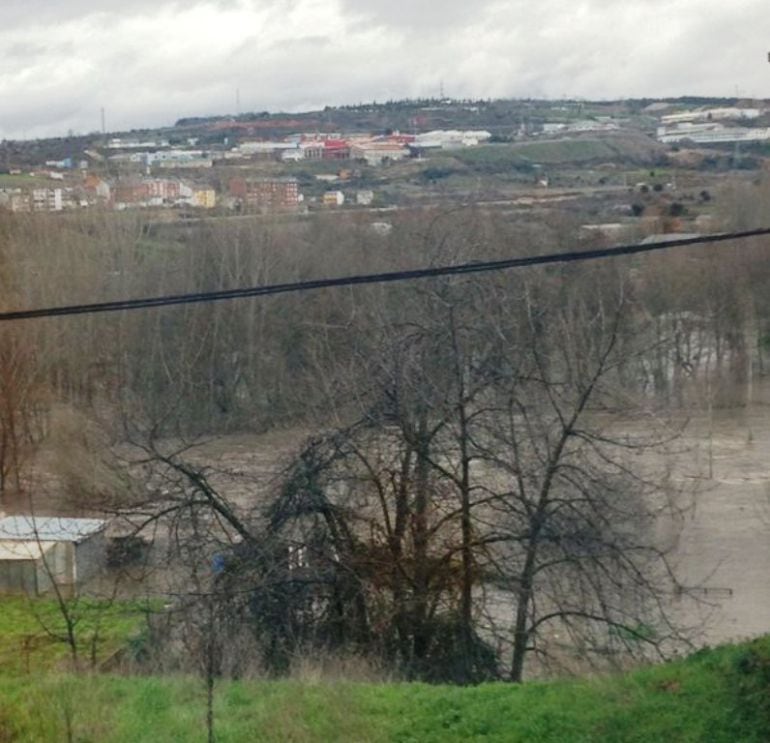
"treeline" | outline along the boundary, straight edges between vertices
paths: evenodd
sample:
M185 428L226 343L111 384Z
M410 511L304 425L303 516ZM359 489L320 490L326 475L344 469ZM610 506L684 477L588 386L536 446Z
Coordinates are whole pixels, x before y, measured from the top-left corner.
M148 224L143 216L107 214L60 218L45 215L0 217L0 239L6 282L4 307L34 307L230 288L322 277L537 253L580 245L575 218L523 224L484 212L463 209L394 219L392 232L382 237L364 220L319 217L308 221L214 220L188 226ZM32 348L51 396L79 406L120 401L157 417L172 406L190 431L262 430L276 423L302 419L324 402L321 380L336 376L349 365L353 336L370 334L371 317L361 310L383 302L383 314L394 296L411 296L419 285L382 289L371 287L125 313L44 320L5 326ZM640 362L646 373L633 381L638 389L682 406L701 401L706 387L714 393L717 405L745 403L753 375L765 373L770 332L770 307L766 290L769 267L762 240L746 244L684 249L615 261L633 298L634 317L652 325L657 341ZM757 224L750 202L736 197L733 224ZM580 269L600 276L600 268L593 262ZM489 275L479 281L491 285L503 278Z

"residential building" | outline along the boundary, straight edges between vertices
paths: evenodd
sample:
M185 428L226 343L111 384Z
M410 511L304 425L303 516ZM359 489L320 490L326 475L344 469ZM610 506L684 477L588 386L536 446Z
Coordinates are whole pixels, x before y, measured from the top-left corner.
M345 201L345 197L342 191L334 190L336 191L329 191L324 193L322 202L324 206L331 207L338 207L343 205Z
M61 211L63 208L63 194L61 188L36 188L32 190L32 207L33 211Z
M150 206L158 206L176 203L180 198L180 182L172 179L161 179L157 178L144 181L147 187L147 200Z
M261 209L292 209L298 207L300 201L300 197L297 179L292 177L284 178L244 178L240 177L231 179L229 186L230 195L243 207Z
M217 203L216 193L213 188L199 187L193 188L192 201L192 205L198 208L209 209L215 208Z
M26 189L17 187L0 189L0 208L6 209L13 212L56 212L64 210L65 200L69 206L71 199L72 189L39 187L41 188Z
M83 185L85 191L92 194L102 201L106 202L110 200L111 196L111 188L110 183L99 177L94 175L88 175L85 179Z
M0 208L6 209L12 212L27 212L32 211L32 202L30 193L19 188L4 188L0 190Z

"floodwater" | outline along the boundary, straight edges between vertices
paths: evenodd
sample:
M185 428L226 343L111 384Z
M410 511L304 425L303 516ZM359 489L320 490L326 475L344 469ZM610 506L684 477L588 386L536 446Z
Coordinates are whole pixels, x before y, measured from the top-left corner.
M682 621L693 629L693 639L697 645L714 644L770 633L770 404L759 397L770 397L769 383L763 390L755 389L755 402L748 408L725 410L701 415L690 420L681 439L674 443L672 480L686 491L689 506L680 522L672 525L666 539L674 545L670 557L680 581L698 601L682 601ZM263 487L275 479L294 447L299 445L308 432L287 431L259 436L227 437L211 443L201 454L215 459L224 471L234 469L257 475ZM253 482L237 496L248 498L247 491L254 493Z
M673 481L691 493L692 504L682 520L664 536L675 545L670 556L680 581L698 597L700 605L682 600L682 620L698 631L692 636L696 644L715 644L770 633L770 402L770 382L762 390L756 389L753 404L747 408L702 414L692 419L675 447L683 453L673 455ZM281 471L309 432L295 429L255 435L217 437L195 451L193 459L230 474L221 485L230 497L242 507L252 506L276 487Z
M770 632L770 406L760 403L740 411L725 411L691 421L685 441L693 446L687 462L681 462L674 476L684 483L697 481L691 511L685 518L674 555L677 572L683 585L693 587L703 602L700 613L704 623L702 642L713 644L750 637Z

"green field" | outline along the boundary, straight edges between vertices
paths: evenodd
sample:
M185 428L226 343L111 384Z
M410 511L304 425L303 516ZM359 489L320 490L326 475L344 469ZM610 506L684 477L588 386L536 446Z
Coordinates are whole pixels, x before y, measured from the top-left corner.
M510 144L493 144L450 151L453 156L468 167L483 170L496 170L507 167L521 167L525 164L537 164L550 166L586 163L613 162L651 163L659 149L657 144L647 139L631 136L613 136L600 138L582 137Z
M0 674L47 671L63 667L71 658L71 648L67 640L66 624L61 609L54 599L3 598L0 602ZM83 599L66 603L74 624L74 633L79 659L84 666L99 665L127 646L132 639L139 635L146 624L148 606L137 602L108 602Z
M617 151L605 141L588 139L537 142L515 145L490 145L453 152L458 159L470 165L491 163L510 160L515 160L546 164L593 161L617 157Z
M745 645L703 651L686 660L610 678L519 685L491 684L468 688L409 684L358 684L346 682L220 682L215 689L215 729L217 741L324 741L444 743L454 741L547 741L576 743L594 741L663 741L752 742L767 741L770 728L770 642L767 638ZM0 677L0 741L147 741L206 741L204 685L200 679L180 677L137 678L32 674Z
M55 182L43 176L18 175L0 174L0 188L32 188L50 186ZM58 182L60 187L62 182Z

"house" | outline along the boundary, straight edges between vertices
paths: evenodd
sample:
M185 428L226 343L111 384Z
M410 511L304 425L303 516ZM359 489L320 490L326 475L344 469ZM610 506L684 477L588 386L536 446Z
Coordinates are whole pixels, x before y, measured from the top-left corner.
M105 565L106 553L106 542L104 534L108 522L98 519L89 519L54 517L11 516L0 519L0 593L13 594L41 595L51 591L55 583L67 595L74 593L77 588L100 572Z
M338 207L344 205L345 197L343 192L336 190L323 193L323 206Z
M214 189L205 187L194 187L192 197L192 205L204 209L212 209L216 207L216 193Z
M98 199L105 202L109 201L111 197L111 184L95 175L90 174L85 177L83 184L83 187L86 192L93 195Z

